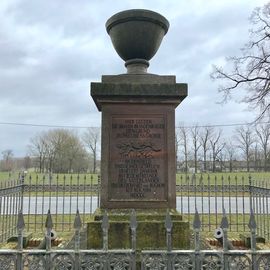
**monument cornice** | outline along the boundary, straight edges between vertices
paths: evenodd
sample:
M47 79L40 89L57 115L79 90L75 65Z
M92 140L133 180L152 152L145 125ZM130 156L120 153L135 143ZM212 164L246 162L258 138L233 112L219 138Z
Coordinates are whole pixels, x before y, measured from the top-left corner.
M124 103L159 103L157 104L167 103L174 104L175 107L178 106L187 95L188 86L184 83L169 83L171 84L163 83L159 84L155 83L150 84L148 83L141 84L131 83L117 83L91 82L91 95L97 107L101 112L102 108L102 104L109 103L117 103L115 102Z

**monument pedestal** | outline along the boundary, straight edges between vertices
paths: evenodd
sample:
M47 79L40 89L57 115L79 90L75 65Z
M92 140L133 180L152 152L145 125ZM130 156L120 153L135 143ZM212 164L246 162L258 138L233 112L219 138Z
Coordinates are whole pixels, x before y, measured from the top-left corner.
M189 226L176 211L176 180L175 127L175 109L187 95L187 84L177 83L175 76L161 76L147 73L149 62L156 52L169 27L169 22L161 15L152 11L135 9L118 13L111 17L106 23L106 29L118 54L125 62L127 69L127 74L107 76L102 76L102 82L91 82L91 95L97 107L102 113L101 182L100 212L95 212L95 221L88 223L88 248L102 248L101 221L102 213L106 208L109 212L109 248L130 248L130 230L129 225L130 209L136 209L138 223L137 232L137 249L166 249L166 233L164 223L167 209L172 209L171 213L173 225L172 238L174 248L189 248Z
M148 250L159 249L166 249L166 236L165 223L166 211L159 209L153 209L149 210L136 210L137 224L137 235L136 239L137 251L148 249ZM109 210L108 213L109 220L108 243L109 249L127 249L131 248L130 216L131 212L130 210ZM190 234L189 223L182 220L182 216L176 211L171 209L170 213L173 225L172 234L172 245L174 249L188 249L190 246ZM102 231L101 224L104 211L99 209L94 213L94 221L87 223L87 249L102 249Z

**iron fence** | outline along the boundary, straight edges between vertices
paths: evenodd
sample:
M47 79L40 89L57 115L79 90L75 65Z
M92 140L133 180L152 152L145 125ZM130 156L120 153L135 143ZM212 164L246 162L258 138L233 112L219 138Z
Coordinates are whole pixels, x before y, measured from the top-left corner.
M82 219L84 223L91 218L91 214L99 207L100 199L99 189L100 183L100 176L95 180L91 174L88 178L87 174L83 176L78 175L74 177L74 175L64 176L61 178L56 175L42 176L37 175L33 178L30 174L26 178L24 174L20 174L18 180L11 180L0 182L0 242L4 242L15 233L16 227L16 218L19 211L21 210L25 216L26 230L35 232L38 231L43 231L43 226L46 215L46 209L51 209L51 212L55 219L55 229L63 231L72 229L72 221L76 213L77 209L81 209Z
M0 183L0 242L4 241L14 234L16 231L17 216L20 210L22 212L23 202L23 192L24 186L22 177L17 180L11 180Z
M256 181L249 176L248 178L240 177L226 177L221 176L219 180L216 176L212 180L210 176L204 177L181 177L179 183L176 187L178 196L177 199L177 210L190 222L192 221L196 208L201 216L202 230L210 232L217 228L222 218L223 209L227 209L227 213L229 221L229 226L228 230L232 232L244 232L249 231L248 224L250 213L250 208L254 209L256 221L258 225L257 232L260 236L265 237L268 241L270 238L270 221L269 212L270 206L269 202L270 194L270 188L267 181Z
M19 210L22 210L25 217L26 230L31 231L43 231L43 226L46 216L46 209L50 209L53 217L56 230L71 230L73 225L72 222L77 210L80 209L83 225L91 218L91 215L99 205L99 194L100 178L95 179L91 176L72 175L61 177L52 175L31 177L31 174L25 178L22 174L18 180L11 180L0 183L0 242L4 241L16 232L16 217ZM249 231L248 224L250 213L250 208L254 209L255 218L258 225L257 229L257 233L268 240L270 239L270 227L269 206L270 190L267 182L255 181L251 179L239 178L221 177L221 179L206 177L181 178L176 187L177 195L177 209L191 224L196 210L196 208L201 216L201 230L211 232L218 227L222 217L223 208L227 209L227 214L229 221L229 226L228 230L232 232L245 232Z
M249 224L251 243L251 248L248 250L230 250L228 236L229 221L223 208L223 214L220 226L223 231L222 241L223 245L221 249L217 250L205 250L201 249L201 221L197 210L195 213L193 222L194 242L194 246L192 250L174 250L172 246L172 238L173 224L168 210L165 220L166 238L166 249L162 250L143 250L139 252L136 247L137 245L136 232L137 226L136 213L133 209L131 213L130 225L131 237L131 245L129 249L114 250L110 250L108 245L109 241L108 231L109 227L108 216L106 212L103 217L102 226L102 231L103 247L99 250L82 250L80 247L80 232L82 228L82 221L77 210L74 222L74 245L72 249L52 249L51 244L51 234L53 227L52 217L49 210L46 219L46 246L44 250L38 249L23 249L23 234L25 227L23 213L19 213L17 222L18 244L16 250L0 250L0 269L19 270L27 269L32 270L36 269L43 270L55 269L72 270L86 269L111 270L133 270L137 269L150 270L156 269L165 270L192 270L190 269L199 270L203 269L218 270L240 269L261 270L270 269L270 251L257 250L256 243L256 225L255 216L252 210L250 212Z

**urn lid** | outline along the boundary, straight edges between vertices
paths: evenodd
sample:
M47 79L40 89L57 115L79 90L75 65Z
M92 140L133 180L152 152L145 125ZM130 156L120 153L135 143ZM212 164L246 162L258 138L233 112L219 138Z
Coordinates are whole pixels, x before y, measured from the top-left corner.
M129 21L147 21L155 23L160 25L165 30L165 34L166 34L169 28L169 23L167 19L165 17L158 13L150 10L140 9L130 9L132 10L127 10L117 13L108 19L106 23L106 28L108 35L110 30L114 25L121 23Z

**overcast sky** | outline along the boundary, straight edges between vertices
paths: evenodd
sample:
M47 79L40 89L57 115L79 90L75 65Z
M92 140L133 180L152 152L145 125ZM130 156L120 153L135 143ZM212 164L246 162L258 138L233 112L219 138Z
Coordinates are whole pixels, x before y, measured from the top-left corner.
M189 95L176 110L176 123L183 122L187 125L200 124L224 124L248 122L254 119L254 113L247 111L246 106L232 101L225 105L216 104L222 97L217 91L218 83L211 80L209 76L213 64L224 65L226 56L239 55L241 47L248 41L250 24L248 19L255 7L264 5L268 1L256 0L159 0L110 0L47 0L0 0L0 122L23 123L51 125L86 126L100 126L101 115L96 108L89 94L90 81L100 81L102 75L126 73L124 64L114 50L104 26L107 19L117 12L127 9L139 8L155 10L165 16L170 21L170 28L161 45L160 49L150 63L149 72L164 75L176 75L178 82L189 83ZM0 152L11 148L16 156L26 155L29 139L46 127L0 125Z

